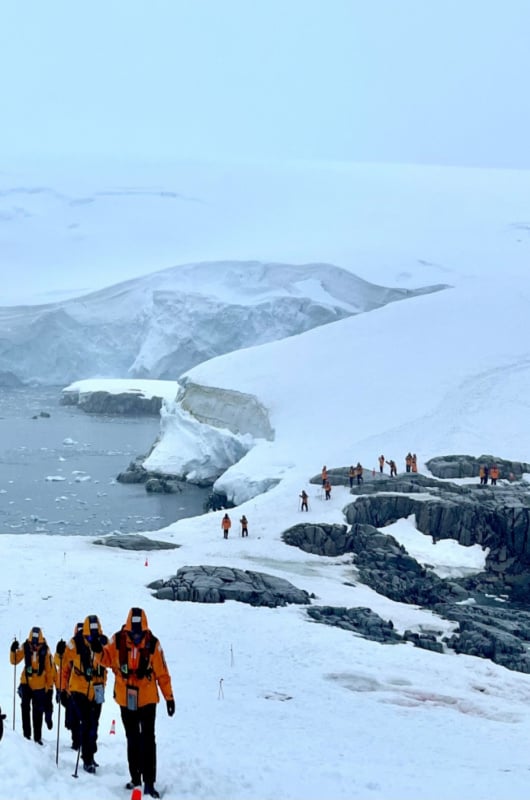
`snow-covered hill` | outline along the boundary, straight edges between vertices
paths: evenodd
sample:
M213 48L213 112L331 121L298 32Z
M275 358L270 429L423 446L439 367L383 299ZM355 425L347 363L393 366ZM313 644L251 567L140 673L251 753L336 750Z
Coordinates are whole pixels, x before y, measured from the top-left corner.
M216 355L292 335L326 323L444 287L439 285L414 290L382 287L371 284L338 267L326 264L289 265L254 262L213 262L179 266L116 285L86 296L49 305L0 308L0 372L12 373L21 380L52 384L59 384L93 376L117 378L131 376L174 380L185 370Z

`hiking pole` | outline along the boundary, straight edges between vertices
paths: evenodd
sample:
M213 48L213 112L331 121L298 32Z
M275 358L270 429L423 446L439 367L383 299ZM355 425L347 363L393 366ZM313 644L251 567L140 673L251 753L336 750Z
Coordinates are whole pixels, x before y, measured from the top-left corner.
M58 766L59 754L60 725L61 719L61 706L62 684L62 670L63 654L61 653L59 660L60 662L59 667L60 671L59 686L59 704L57 724L57 730L56 753L56 766Z
M14 654L14 668L13 691L13 732L15 729L16 707L16 670L17 666L16 661L16 657ZM13 641L18 641L15 635Z

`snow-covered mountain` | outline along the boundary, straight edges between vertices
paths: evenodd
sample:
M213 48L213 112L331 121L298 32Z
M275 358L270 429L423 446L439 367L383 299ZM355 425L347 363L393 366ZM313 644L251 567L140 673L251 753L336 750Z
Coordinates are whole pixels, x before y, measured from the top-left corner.
M11 373L21 380L55 385L93 376L118 378L130 376L175 380L184 370L220 354L294 335L339 319L445 287L440 285L408 289L377 286L361 279L344 269L328 264L297 265L253 262L214 262L178 266L110 287L85 296L48 305L0 308L0 372Z

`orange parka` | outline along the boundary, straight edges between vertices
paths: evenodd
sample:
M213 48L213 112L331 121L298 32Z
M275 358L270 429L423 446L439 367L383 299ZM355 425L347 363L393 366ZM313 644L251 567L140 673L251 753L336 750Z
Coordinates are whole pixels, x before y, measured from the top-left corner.
M495 465L490 468L489 475L489 477L493 480L497 480L499 477L499 471L498 467Z
M231 527L231 522L230 517L226 514L225 514L221 521L221 526L223 530L229 530Z
M137 707L159 702L159 687L166 701L173 700L173 694L171 680L160 643L149 629L145 612L138 608L131 608L125 625L111 639L103 650L102 664L112 669L115 677L114 698L120 707L127 707L128 689L132 689L137 695Z
M82 631L78 631L70 641L66 647L62 662L61 687L69 693L77 692L86 696L89 701L95 701L95 685L106 685L107 671L102 664L102 648L108 641L107 637L102 633L100 622L96 615L89 615L84 621ZM96 647L96 652L91 648ZM94 643L99 642L99 646Z
M56 671L48 645L40 628L35 627L30 630L27 640L14 652L10 650L10 663L14 665L24 661L24 668L21 674L20 683L28 685L32 691L43 689L47 691L53 689L55 681L55 675Z

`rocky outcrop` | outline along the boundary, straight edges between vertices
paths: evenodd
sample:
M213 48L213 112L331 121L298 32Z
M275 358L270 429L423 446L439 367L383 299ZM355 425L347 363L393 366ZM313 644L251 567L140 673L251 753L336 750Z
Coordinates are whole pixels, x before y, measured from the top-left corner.
M525 473L530 473L530 465L525 462L512 461L484 454L477 457L466 455L452 455L433 458L426 462L426 465L434 476L444 479L452 479L478 477L480 466L496 464L500 471L500 477L508 479L511 475L515 479L519 478Z
M121 483L130 484L145 484L145 490L149 493L155 493L170 494L178 493L183 491L182 484L183 482L174 476L149 471L144 468L140 461L131 461L124 472L118 474L116 480Z
M158 599L207 603L221 603L227 600L234 600L256 606L266 606L271 607L284 606L291 603L300 604L310 604L310 595L305 591L299 589L284 579L262 573L219 566L186 566L179 569L177 573L168 580L155 581L149 585Z
M384 644L393 644L411 642L418 647L440 653L444 653L444 646L433 633L415 632L408 630L402 636L395 629L391 620L385 620L369 608L359 607L350 608L323 606L313 606L307 609L308 616L315 621L362 635L361 637Z
M20 388L25 385L13 372L7 371L0 371L0 388Z
M93 544L128 550L142 551L166 550L179 548L180 545L158 540L154 540L139 534L111 534L101 539L94 540Z
M95 414L137 416L159 416L162 405L162 397L148 397L139 392L131 392L113 393L105 391L82 392L76 391L63 391L61 397L61 404L70 405L76 405L85 412Z

